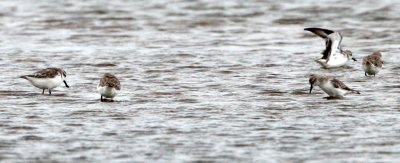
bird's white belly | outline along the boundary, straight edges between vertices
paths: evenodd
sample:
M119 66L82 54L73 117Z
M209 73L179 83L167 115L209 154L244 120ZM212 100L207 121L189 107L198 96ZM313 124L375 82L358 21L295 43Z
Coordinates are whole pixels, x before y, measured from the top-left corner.
M373 65L369 65L369 67L367 64L363 64L363 69L366 73L370 75L374 75L378 73L379 72L381 68L377 67Z
M325 83L320 86L321 89L330 96L333 97L343 97L346 93L347 91L344 90L339 88L335 88L331 83Z
M327 65L326 68L340 67L341 66L345 65L347 63L348 59L347 57L341 54L337 54L335 55L330 57L329 61L325 64Z
M116 96L118 94L118 90L114 89L116 88L105 86L99 86L98 84L97 89L97 91L103 96L108 98L112 98Z
M63 82L63 78L62 80L61 76L57 76L53 78L39 78L27 77L27 78L32 84L33 85L38 88L43 89L52 89L60 85Z

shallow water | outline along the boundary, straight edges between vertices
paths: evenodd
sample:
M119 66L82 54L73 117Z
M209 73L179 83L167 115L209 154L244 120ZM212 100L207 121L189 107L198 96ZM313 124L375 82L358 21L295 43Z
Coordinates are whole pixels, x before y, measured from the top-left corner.
M330 1L292 0L284 2L272 1L163 1L80 1L76 0L65 2L48 0L40 1L21 1L5 0L0 2L0 71L3 77L0 81L0 95L2 99L0 111L0 161L8 162L222 162L400 162L400 96L399 70L400 32L398 27L400 19L400 3L393 1ZM324 46L323 40L302 29L306 27L324 27L341 31L344 38L343 47L351 50L358 59L379 49L383 53L384 69L375 77L365 77L360 62L349 62L347 67L329 70L321 68L314 60L319 58ZM334 75L352 88L360 90L361 95L349 95L343 100L325 100L325 94L318 88L308 95L308 77L310 73ZM61 67L66 70L69 89L61 86L53 90L53 95L41 95L41 91L17 76L32 73L45 67ZM100 77L105 72L113 73L121 79L122 90L113 103L101 103L95 89Z

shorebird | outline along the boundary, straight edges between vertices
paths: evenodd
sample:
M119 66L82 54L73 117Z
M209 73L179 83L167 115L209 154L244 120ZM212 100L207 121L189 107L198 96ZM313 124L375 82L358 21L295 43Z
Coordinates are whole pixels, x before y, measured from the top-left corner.
M329 95L328 99L333 99L338 98L340 99L344 97L344 95L348 94L349 93L354 93L359 94L361 93L357 91L346 86L344 83L337 79L333 77L329 76L322 76L314 74L311 74L309 80L310 85L310 89L309 93L311 94L311 92L314 86L319 86L323 91Z
M365 71L365 76L371 75L375 76L382 68L383 62L381 59L382 54L378 51L374 52L374 53L363 58L362 66L364 71Z
M321 53L323 54L322 58L316 60L316 62L320 64L322 67L327 68L331 68L340 67L344 65L351 59L355 61L357 61L356 59L352 57L352 52L348 50L343 50L341 47L342 35L338 32L326 29L318 28L306 28L303 30L309 31L319 36L325 40L326 47L324 51Z
M51 89L52 89L58 86L63 82L68 89L69 87L66 81L65 80L66 76L66 72L63 70L59 68L47 68L36 72L32 75L28 75L20 76L20 78L26 79L34 86L43 90L42 93L43 95L46 88L47 89L49 90L49 94L51 94Z
M120 81L113 75L109 73L105 73L101 79L100 78L100 82L97 87L97 91L100 93L102 102L106 100L104 99L103 98L103 97L107 98L111 98L111 101L113 101L113 99L118 93L121 88Z

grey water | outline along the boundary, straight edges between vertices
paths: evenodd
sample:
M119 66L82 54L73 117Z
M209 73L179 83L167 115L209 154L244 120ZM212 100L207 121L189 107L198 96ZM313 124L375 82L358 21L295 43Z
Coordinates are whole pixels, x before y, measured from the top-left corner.
M385 0L381 1L335 0L320 1L306 0L268 1L254 0L245 1L177 0L130 1L126 0L101 1L97 0L71 0L67 1L45 0L1 0L0 5L0 99L0 162L400 162L400 85L399 81L400 39L400 2ZM349 61L346 67L335 69L322 69L314 60L320 58L324 45L324 40L302 29L307 27L322 27L340 31L344 37L343 48L351 50L358 62ZM348 95L344 100L325 100L326 94L317 87L312 94L308 93L308 77L310 73L333 75L350 87L360 91L361 95ZM47 67L60 67L66 71L69 89L61 85L54 90L52 95L42 95L40 91L18 76L29 74ZM100 77L106 72L115 74L121 81L122 89L115 102L102 103L96 89ZM383 53L384 69L375 77L365 77L361 65L361 58L379 50Z

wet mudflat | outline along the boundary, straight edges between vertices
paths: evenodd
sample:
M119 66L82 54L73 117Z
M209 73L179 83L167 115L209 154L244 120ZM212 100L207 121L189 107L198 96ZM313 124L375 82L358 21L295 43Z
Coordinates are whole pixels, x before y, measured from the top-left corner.
M0 161L9 162L222 162L400 162L400 79L400 31L398 27L400 20L400 3L393 1L340 1L318 2L309 0L273 1L125 1L121 0L111 1L19 1L6 0L0 2L0 72L3 77L0 81ZM306 27L323 27L342 31L343 47L351 50L359 62L349 62L347 67L336 69L323 69L315 62L324 48L323 40L302 29ZM310 73L333 75L351 87L360 91L361 95L349 95L343 100L325 100L326 95L318 88L309 95L308 77ZM41 95L41 91L17 76L32 73L45 67L62 67L67 73L68 89L62 86L53 90L53 95ZM101 103L95 88L104 72L114 73L121 80L122 90L113 103ZM383 51L384 69L375 77L365 77L361 65L361 58L377 50Z

